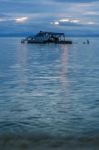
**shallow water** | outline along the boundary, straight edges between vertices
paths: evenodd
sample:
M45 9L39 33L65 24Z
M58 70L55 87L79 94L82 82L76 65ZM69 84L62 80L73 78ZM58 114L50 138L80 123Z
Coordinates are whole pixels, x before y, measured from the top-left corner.
M58 45L52 44L42 45L21 44L19 38L0 38L0 145L1 149L7 150L18 149L29 149L29 150L33 149L42 150L46 149L50 150L81 149L88 150L99 149L99 82L99 38L87 38L90 40L90 44L83 44L83 41L86 41L86 38L73 38L74 44L72 45Z

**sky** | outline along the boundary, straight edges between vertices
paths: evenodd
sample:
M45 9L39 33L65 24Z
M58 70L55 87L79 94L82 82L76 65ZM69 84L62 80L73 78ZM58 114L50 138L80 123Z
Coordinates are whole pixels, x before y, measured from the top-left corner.
M47 31L64 32L64 33L69 35L73 34L75 35L80 34L84 35L89 34L95 35L93 34L99 34L99 0L0 0L0 34L9 34L14 33L18 34L25 33L35 33L41 31L39 30Z

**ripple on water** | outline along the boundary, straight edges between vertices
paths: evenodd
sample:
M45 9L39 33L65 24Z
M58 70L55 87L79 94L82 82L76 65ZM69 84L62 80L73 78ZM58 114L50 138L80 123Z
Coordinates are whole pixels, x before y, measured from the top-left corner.
M50 149L64 150L67 149L82 149L91 150L99 148L98 142L99 140L99 85L99 68L98 70L99 62L99 48L98 39L93 39L90 45L82 45L81 43L83 39L76 39L80 44L74 44L70 46L58 45L25 45L21 45L18 39L8 39L4 41L0 39L0 106L0 149L10 150L17 149Z

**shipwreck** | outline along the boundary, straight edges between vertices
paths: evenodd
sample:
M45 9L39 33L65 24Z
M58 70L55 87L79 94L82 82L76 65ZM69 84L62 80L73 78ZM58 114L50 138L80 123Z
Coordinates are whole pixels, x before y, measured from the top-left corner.
M30 43L34 44L32 43L38 44L36 43L41 44L51 43L60 44L72 44L72 41L70 40L66 40L65 38L65 34L63 33L58 33L50 32L46 32L40 31L40 32L33 36L29 36L26 38L21 40L21 43Z

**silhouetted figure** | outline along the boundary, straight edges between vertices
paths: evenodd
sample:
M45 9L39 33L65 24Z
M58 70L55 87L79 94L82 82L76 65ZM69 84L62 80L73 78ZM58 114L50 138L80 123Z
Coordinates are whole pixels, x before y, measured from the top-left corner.
M89 40L88 40L85 42L84 40L83 44L89 44Z
M89 40L87 40L87 44L89 44Z

